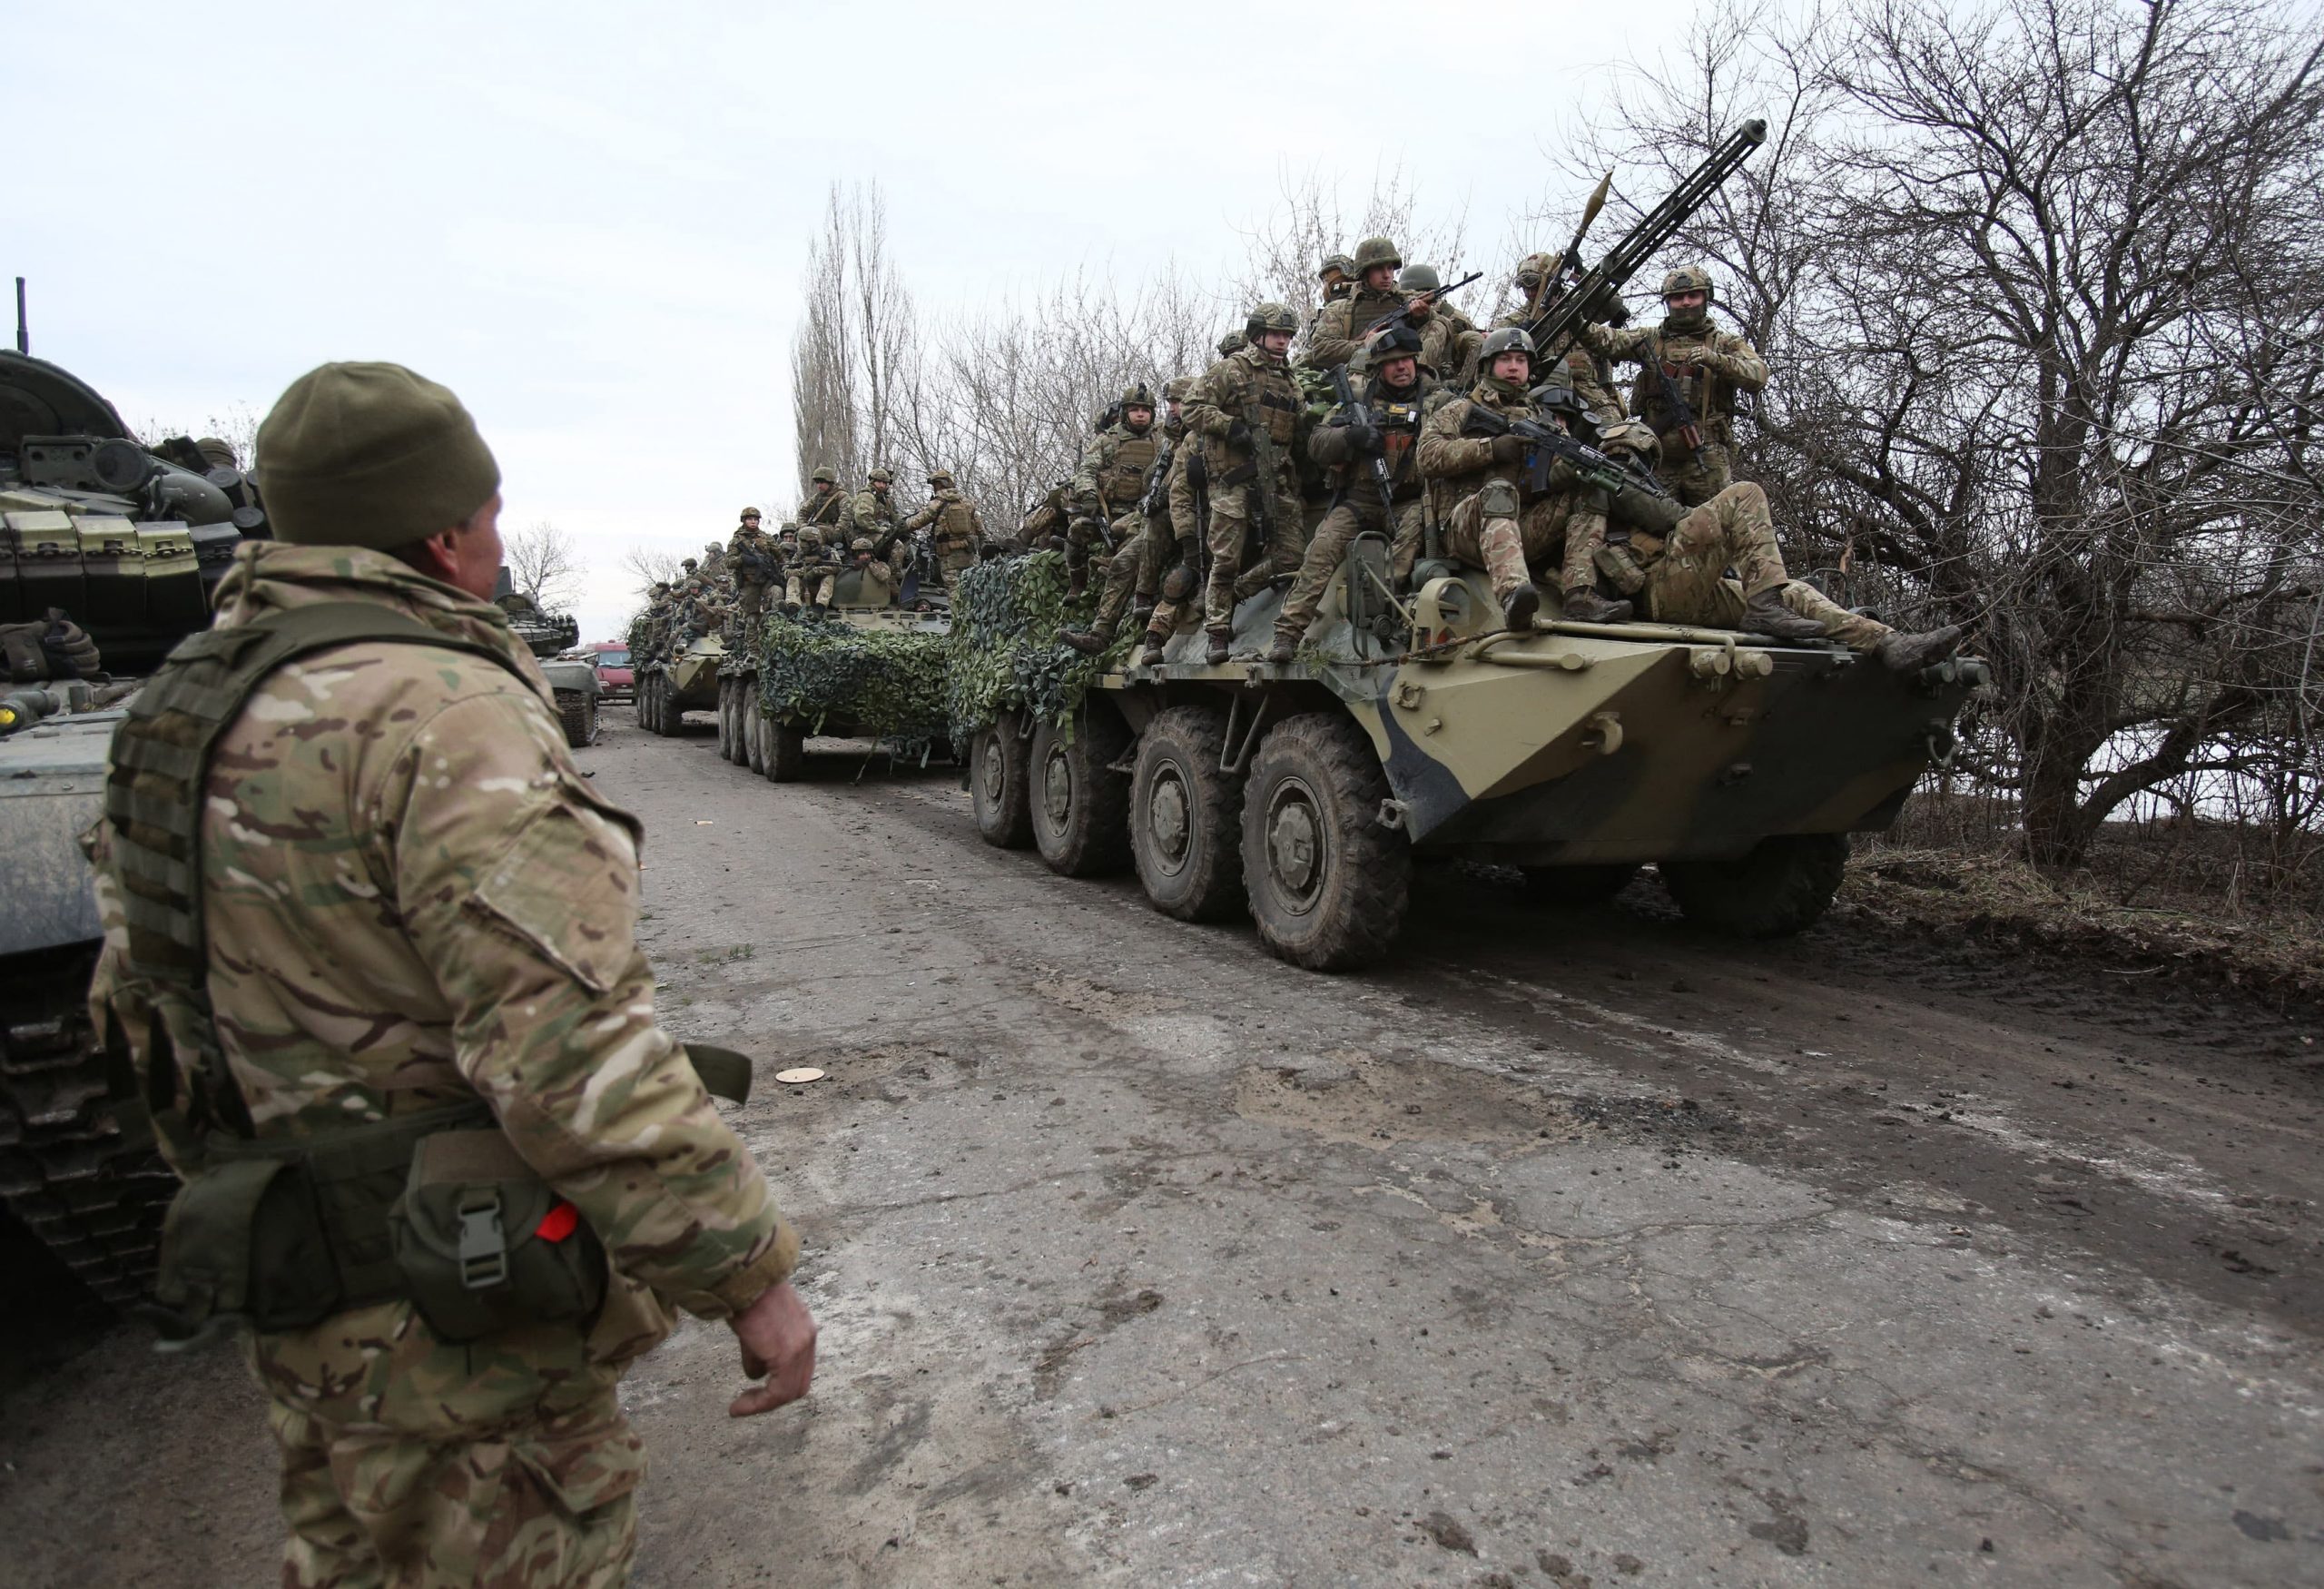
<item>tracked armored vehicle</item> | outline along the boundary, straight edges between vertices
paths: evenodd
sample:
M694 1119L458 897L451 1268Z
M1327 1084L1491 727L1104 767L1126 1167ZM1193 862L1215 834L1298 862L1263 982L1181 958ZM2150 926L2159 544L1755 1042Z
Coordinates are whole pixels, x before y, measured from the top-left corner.
M96 1297L119 1306L139 1299L152 1270L161 1216L176 1181L153 1153L125 1146L108 1100L107 1078L84 1005L100 936L92 881L75 836L100 814L110 735L136 678L210 617L210 596L243 537L265 535L264 513L240 471L182 437L149 447L134 439L107 400L71 373L39 360L0 350L0 625L46 625L50 611L64 612L96 642L105 672L94 677L18 678L0 691L0 843L6 908L0 911L0 1197L8 1214ZM15 1276L13 1307L61 1306L62 1276ZM18 652L19 671L65 672L32 664L40 647Z
M854 569L840 575L830 616L803 621L773 617L748 649L725 656L719 672L717 702L721 755L776 783L794 780L806 772L809 737L874 741L893 756L922 765L950 749L942 705L943 641L950 621L945 610L915 611L887 604L885 588L866 586Z
M969 786L982 836L1001 847L1036 846L1054 871L1079 877L1134 868L1156 908L1190 922L1249 915L1270 951L1313 970L1344 970L1378 960L1397 939L1415 858L1456 857L1521 868L1537 895L1572 903L1610 896L1649 862L1689 921L1752 936L1797 932L1824 913L1840 883L1851 834L1886 828L1924 771L1950 754L1956 715L1984 676L1981 662L1950 661L1907 677L1837 647L1648 623L1596 627L1545 617L1528 633L1507 632L1482 575L1436 564L1409 598L1391 588L1388 544L1374 535L1356 541L1296 662L1206 664L1201 629L1182 631L1151 668L1114 659L1062 713L1017 705L970 727ZM1237 609L1236 650L1256 656L1270 639L1280 597L1263 590Z
M515 589L510 571L504 564L497 572L494 600L509 620L512 632L529 648L554 690L560 722L568 745L577 749L594 741L602 687L594 662L560 656L577 645L578 625L570 615L547 613L529 597Z

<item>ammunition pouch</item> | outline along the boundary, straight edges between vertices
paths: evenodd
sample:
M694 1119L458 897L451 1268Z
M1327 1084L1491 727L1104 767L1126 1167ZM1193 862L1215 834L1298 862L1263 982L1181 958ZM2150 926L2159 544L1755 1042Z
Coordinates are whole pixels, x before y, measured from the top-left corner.
M1521 496L1518 487L1513 481L1503 479L1487 480L1478 493L1479 506L1485 519L1518 518L1521 510Z
M605 1298L608 1268L602 1243L578 1212L524 1162L501 1131L488 1129L437 1132L419 1142L401 1199L389 1210L387 1223L394 1258L411 1301L440 1340L472 1341L500 1329L541 1322L586 1324L594 1318Z
M1598 548L1593 554L1592 560L1600 573L1624 597L1636 596L1647 584L1645 573L1628 545L1610 543Z

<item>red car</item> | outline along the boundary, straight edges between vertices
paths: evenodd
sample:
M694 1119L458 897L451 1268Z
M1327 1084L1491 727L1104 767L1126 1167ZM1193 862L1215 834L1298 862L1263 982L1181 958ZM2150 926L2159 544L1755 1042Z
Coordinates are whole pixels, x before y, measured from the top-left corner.
M627 698L634 692L634 676L628 646L622 642L597 642L584 648L592 653L600 686L606 696Z

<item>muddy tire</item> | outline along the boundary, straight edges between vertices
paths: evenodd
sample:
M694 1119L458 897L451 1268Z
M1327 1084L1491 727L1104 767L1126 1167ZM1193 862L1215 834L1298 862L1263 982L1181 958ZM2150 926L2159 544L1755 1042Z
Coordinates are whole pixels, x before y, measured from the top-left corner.
M633 711L635 722L640 728L648 732L653 732L653 719L652 704L654 699L655 680L650 674L636 676L634 687Z
M1522 868L1526 898L1532 903L1549 906L1579 907L1602 904L1619 894L1640 871L1640 865L1631 863L1607 863Z
M718 753L722 759L731 763L735 762L736 729L737 720L735 707L739 688L739 680L732 678L721 679L717 717L718 728Z
M1036 729L1030 746L1026 783L1034 844L1052 871L1069 878L1115 874L1128 868L1131 861L1128 820L1131 777L1109 768L1128 748L1130 735L1117 709L1102 700L1088 700L1078 714L1069 740L1065 727L1044 722Z
M141 1301L150 1289L164 1211L178 1182L156 1154L123 1145L108 1099L105 1071L84 1004L94 961L94 946L44 952L14 959L0 981L0 1197L11 1215L79 1281L103 1301L118 1308ZM71 1301L19 1288L6 1307L63 1313Z
M1147 727L1140 739L1132 779L1130 828L1133 859L1146 893L1157 910L1183 921L1218 921L1239 914L1246 902L1239 854L1242 780L1221 772L1226 725L1224 714L1209 707L1182 706L1164 710Z
M1408 905L1412 864L1409 842L1377 820L1391 790L1369 740L1353 721L1336 713L1313 713L1288 718L1266 733L1244 785L1241 821L1242 872L1252 916L1263 943L1279 958L1315 971L1345 971L1376 962L1394 943Z
M1797 933L1817 921L1832 903L1842 879L1850 843L1845 834L1768 836L1743 857L1730 861L1669 862L1659 865L1666 887L1689 923L1748 938L1768 938Z
M797 781L804 775L807 766L806 740L808 736L803 725L775 718L761 718L760 723L764 762L764 775L771 782L784 783Z
M756 680L743 683L737 707L743 732L743 763L753 773L766 775L766 724L759 713L759 696Z
M1034 843L1028 788L1030 755L1016 713L1003 713L996 723L978 731L971 738L969 753L969 782L974 815L980 836L988 844L1005 849L1023 849Z
M559 717L567 746L576 749L589 745L596 735L596 704L594 698L581 690L556 691Z

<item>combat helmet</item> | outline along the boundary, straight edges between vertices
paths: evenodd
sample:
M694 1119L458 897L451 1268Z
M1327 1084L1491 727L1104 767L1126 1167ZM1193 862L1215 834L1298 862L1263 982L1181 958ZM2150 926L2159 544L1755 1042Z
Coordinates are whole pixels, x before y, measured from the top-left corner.
M681 566L684 570L690 575L696 569L698 561L695 558L689 556L681 558Z
M1573 417L1580 417L1585 411L1561 365L1549 372L1544 380L1531 389L1527 395L1535 407Z
M1256 344L1264 332L1279 331L1295 335L1299 328L1298 317L1286 306L1275 301L1267 301L1256 305L1246 320L1246 336L1249 343Z
M927 476L927 481L932 487L950 487L954 485L954 477L949 469L940 466L931 469Z
M1373 268L1383 264L1401 270L1403 263L1399 251L1392 240L1383 235L1363 239L1354 250L1354 262L1359 277Z
M870 554L875 549L873 541L868 537L858 536L850 544L850 554Z
M1707 323L1709 306L1715 300L1715 283L1708 269L1699 265L1687 265L1669 271L1662 281L1660 294L1668 308L1668 300L1676 293L1699 291L1704 294L1704 304L1699 308L1682 311L1671 311L1667 315L1669 325L1677 330L1696 330Z
M1530 360L1537 356L1537 350L1530 334L1521 327L1511 326L1495 330L1485 336L1479 356L1479 368L1489 375L1494 360L1502 353L1513 350L1524 352Z
M838 479L835 469L829 466L818 466L812 473L811 479L813 483L836 485Z
M1221 339L1217 345L1217 350L1221 357L1228 357L1244 350L1248 344L1248 337L1244 331L1235 331L1228 333Z
M1334 277L1352 278L1357 273L1354 260L1344 253L1335 252L1327 256L1322 261L1317 273L1318 280L1329 285Z
M886 466L878 466L871 469L867 475L867 481L873 484L891 484L893 479L892 472Z
M1395 284L1403 291L1413 293L1432 293L1441 290L1442 279L1434 266L1424 263L1416 263L1403 268Z
M1190 394L1195 384L1192 377L1181 376L1171 380L1165 384L1162 394L1165 402L1184 402Z
M754 507L745 507L739 515L739 518L744 521L762 518L761 510Z
M1633 454L1650 469L1659 462L1660 446L1659 438L1649 424L1637 419L1627 419L1606 429L1601 434L1599 443L1600 449L1610 454Z
M1392 325L1373 336L1360 351L1368 370L1376 372L1382 364L1398 358L1421 359L1423 350L1423 339L1409 326L1401 322Z

